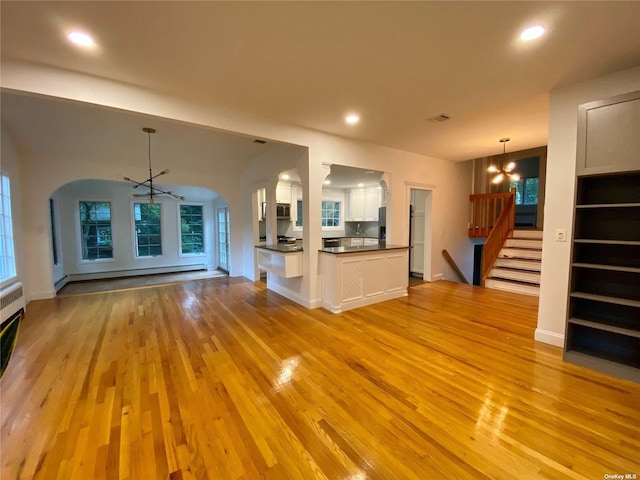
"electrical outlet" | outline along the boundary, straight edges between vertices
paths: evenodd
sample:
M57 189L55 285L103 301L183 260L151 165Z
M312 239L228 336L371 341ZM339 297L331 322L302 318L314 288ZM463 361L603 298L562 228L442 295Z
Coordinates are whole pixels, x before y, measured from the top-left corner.
M566 229L556 229L555 232L555 237L554 237L556 242L566 242L567 239L566 234Z

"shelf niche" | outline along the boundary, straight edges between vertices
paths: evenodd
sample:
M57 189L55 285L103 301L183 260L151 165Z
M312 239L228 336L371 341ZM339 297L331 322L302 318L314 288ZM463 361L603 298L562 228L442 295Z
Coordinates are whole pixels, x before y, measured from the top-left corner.
M636 140L637 132L624 132L640 121L640 91L581 106L579 120L576 197L572 249L572 261L564 358L571 362L640 383L640 145ZM598 130L597 125L608 131L619 127L627 137L634 140L625 145L618 144L615 139ZM610 118L613 123L618 116L622 120L616 125L586 121L595 115ZM604 112L611 107L612 116ZM615 144L616 148L612 150L608 147Z

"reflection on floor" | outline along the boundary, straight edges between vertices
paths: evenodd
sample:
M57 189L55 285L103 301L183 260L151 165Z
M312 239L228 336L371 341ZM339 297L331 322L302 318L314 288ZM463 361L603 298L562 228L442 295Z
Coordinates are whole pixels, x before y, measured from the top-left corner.
M185 282L203 279L225 277L229 276L226 272L219 270L201 270L201 271L146 275L138 276L75 282L71 282L66 285L59 291L57 296L67 296L94 293L136 288L141 288L158 285Z

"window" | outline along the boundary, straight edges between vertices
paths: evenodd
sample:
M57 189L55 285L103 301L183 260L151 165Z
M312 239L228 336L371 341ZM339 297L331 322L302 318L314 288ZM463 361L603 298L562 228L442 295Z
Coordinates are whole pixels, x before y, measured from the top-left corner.
M341 203L334 201L322 201L322 227L340 227L340 207Z
M510 182L510 188L516 188L516 205L538 205L538 193L539 177L532 177L530 178L526 178Z
M111 207L110 202L94 202L80 201L79 205L81 236L82 260L89 260L109 259L113 257L112 235L111 228Z
M14 251L10 193L10 184L9 177L2 175L0 178L0 281L6 281L16 276L15 258Z
M303 201L301 200L297 200L296 207L296 219L295 226L298 227L302 227L303 225Z
M180 205L181 245L181 253L186 255L191 254L204 254L203 213L203 207L199 205Z
M136 238L136 257L150 257L162 255L161 234L161 204L144 204L134 203L134 219Z

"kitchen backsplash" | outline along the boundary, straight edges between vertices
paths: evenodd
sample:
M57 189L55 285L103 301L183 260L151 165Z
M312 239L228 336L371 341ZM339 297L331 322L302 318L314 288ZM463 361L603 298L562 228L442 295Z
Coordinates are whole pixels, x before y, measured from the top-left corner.
M348 236L358 236L378 238L378 222L372 221L362 221L358 222L345 222L345 230L340 230L322 231L322 237L325 238ZM299 238L302 238L304 232L300 231L293 231L293 222L286 220L277 220L277 235Z
M345 236L354 236L373 237L378 238L378 222L372 221L362 221L360 222L345 222Z

